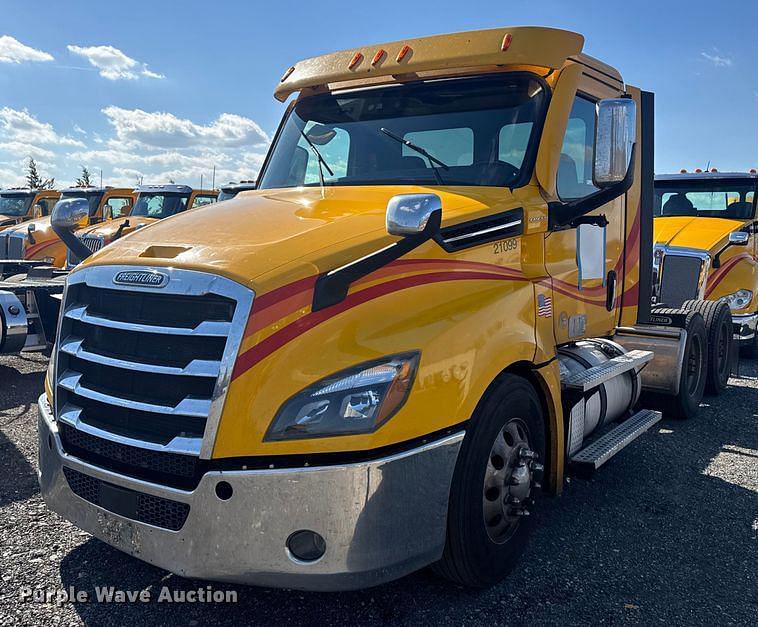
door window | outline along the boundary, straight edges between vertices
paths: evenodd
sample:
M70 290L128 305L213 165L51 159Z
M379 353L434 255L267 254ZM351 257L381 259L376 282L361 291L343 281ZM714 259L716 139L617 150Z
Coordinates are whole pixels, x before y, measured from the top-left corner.
M573 200L583 198L597 191L592 181L592 175L594 155L596 107L595 103L581 96L576 96L569 118L560 156L557 177L557 190L559 197L563 200Z

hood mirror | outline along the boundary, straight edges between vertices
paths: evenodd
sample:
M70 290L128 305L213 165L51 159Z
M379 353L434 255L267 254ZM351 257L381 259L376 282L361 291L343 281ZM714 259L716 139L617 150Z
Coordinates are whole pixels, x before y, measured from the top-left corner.
M44 215L42 206L39 204L35 204L32 209L32 215L33 219L37 219L43 217L43 214Z
M51 223L53 230L64 243L79 259L83 260L93 254L74 233L74 230L87 224L89 216L89 202L83 198L73 198L58 201L52 210Z
M595 142L595 155L593 167L593 184L602 190L625 180L631 164L632 150L636 140L636 106L634 101L630 99L602 99L597 106L597 112Z
M411 236L438 230L441 222L442 206L440 197L435 194L403 194L392 197L388 203L386 213L386 226L388 234L399 236Z
M749 234L745 232L736 231L729 234L728 240L731 245L740 246L746 246L749 241Z

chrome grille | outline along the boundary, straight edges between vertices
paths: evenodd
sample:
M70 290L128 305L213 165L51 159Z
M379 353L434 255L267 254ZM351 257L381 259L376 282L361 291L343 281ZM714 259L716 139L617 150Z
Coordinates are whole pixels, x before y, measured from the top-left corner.
M103 236L85 235L78 237L88 250L94 253L102 249L105 244L105 240ZM67 264L70 269L82 262L80 258L70 250L67 251Z
M22 232L11 231L11 232L0 233L0 259L17 260L24 259L26 234Z
M102 440L119 443L122 464L142 456L128 452L130 447L167 455L183 454L209 458L233 366L253 299L253 292L228 279L206 273L174 269L157 269L170 277L164 288L115 284L114 277L122 272L149 268L98 266L72 273L68 279L60 323L56 375L56 415L61 424ZM88 451L110 449L95 446L96 440L88 439L88 445L69 452L83 458ZM145 470L143 464L135 464L135 475Z
M673 254L668 254L663 257L660 290L660 302L671 307L679 307L686 300L699 298L700 290L700 279L703 263L700 258Z

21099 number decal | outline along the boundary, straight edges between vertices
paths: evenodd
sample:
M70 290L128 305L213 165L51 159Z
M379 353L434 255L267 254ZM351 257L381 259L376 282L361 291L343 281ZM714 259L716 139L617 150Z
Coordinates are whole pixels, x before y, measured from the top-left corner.
M493 243L493 254L502 254L516 249L518 245L518 240L514 238L511 239L501 240Z

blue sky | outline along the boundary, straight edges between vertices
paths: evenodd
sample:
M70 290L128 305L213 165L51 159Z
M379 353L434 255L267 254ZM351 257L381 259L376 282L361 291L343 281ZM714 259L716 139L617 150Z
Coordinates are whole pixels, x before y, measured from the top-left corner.
M132 185L138 176L151 183L171 179L195 185L217 165L217 182L254 176L284 108L271 94L284 70L299 59L339 49L411 37L462 30L524 24L552 26L578 31L586 36L585 51L617 67L627 82L657 93L656 170L662 172L712 165L722 170L758 167L758 4L751 0L710 2L541 0L488 2L414 1L405 3L295 2L194 1L65 2L0 0L0 186L18 182L26 156L34 154L44 175L55 176L59 184L70 184L84 164L97 173L102 167L105 183Z

